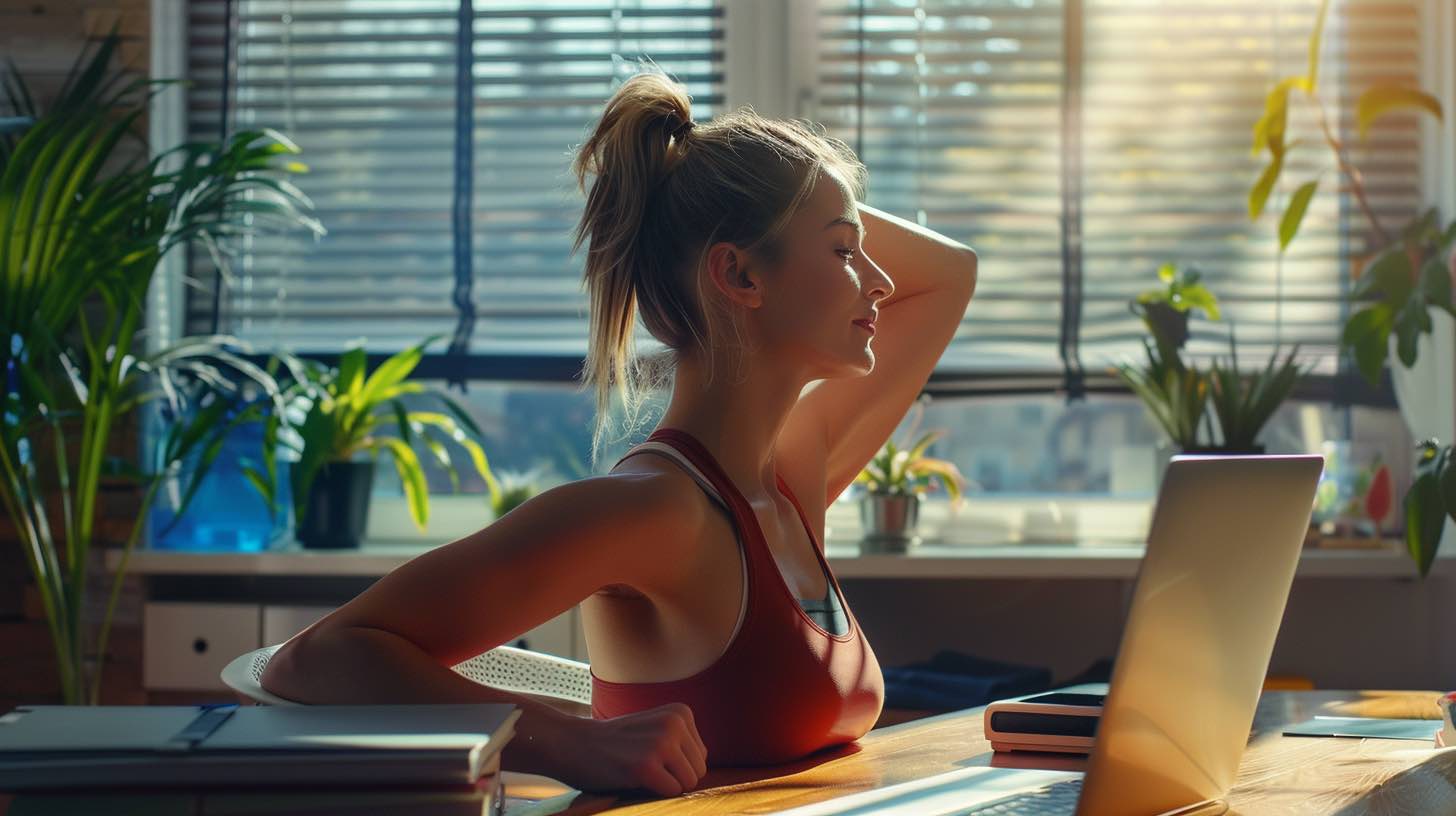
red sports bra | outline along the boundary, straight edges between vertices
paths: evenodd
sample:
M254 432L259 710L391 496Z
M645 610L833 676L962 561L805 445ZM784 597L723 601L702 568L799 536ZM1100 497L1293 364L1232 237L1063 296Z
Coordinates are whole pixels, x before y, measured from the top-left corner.
M832 635L809 618L782 577L751 507L704 446L684 431L662 427L648 437L648 442L661 441L680 453L696 468L695 478L707 477L713 499L725 502L734 519L745 567L745 607L737 628L724 653L710 666L685 679L651 683L611 683L592 675L593 716L604 720L676 701L688 705L707 748L708 764L719 767L783 763L831 746L853 741L867 732L878 719L883 703L883 680L877 660L845 603L849 629L843 636ZM793 502L834 593L844 597L796 499L780 476L777 487Z

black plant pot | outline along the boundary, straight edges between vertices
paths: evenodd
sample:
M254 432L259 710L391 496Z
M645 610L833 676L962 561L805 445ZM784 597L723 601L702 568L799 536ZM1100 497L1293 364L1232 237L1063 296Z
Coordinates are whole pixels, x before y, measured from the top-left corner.
M330 462L319 468L311 485L303 518L297 526L295 536L305 548L326 549L356 548L364 537L374 474L374 461L358 462Z

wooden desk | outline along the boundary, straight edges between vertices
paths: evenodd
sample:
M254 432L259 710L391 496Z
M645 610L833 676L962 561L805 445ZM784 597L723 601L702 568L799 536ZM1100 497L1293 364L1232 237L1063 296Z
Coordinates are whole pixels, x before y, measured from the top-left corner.
M1348 692L1304 691L1265 693L1256 715L1255 732L1241 765L1238 782L1229 797L1232 814L1404 815L1456 814L1456 749L1435 750L1424 741L1281 737L1281 727L1317 715L1438 718L1434 705L1438 692ZM713 771L698 790L673 799L647 800L576 792L545 778L507 774L507 816L535 816L609 813L613 815L767 813L975 766L1082 770L1083 760L1037 755L994 756L982 732L982 708L877 729L855 744L785 767L747 771ZM131 813L123 796L85 813ZM15 811L45 813L44 804L17 797ZM6 813L10 798L0 793L0 816ZM410 807L401 812L417 816L428 808ZM371 816L386 812L370 809Z
M1456 750L1435 750L1426 743L1406 740L1282 737L1282 727L1317 715L1440 718L1434 703L1438 692L1266 692L1256 713L1255 730L1229 798L1231 814L1341 814L1456 814ZM698 790L676 799L647 801L580 793L531 784L530 780L507 777L507 796L514 812L613 815L767 813L978 765L1081 770L1084 760L1041 756L1011 759L994 755L982 732L982 710L978 708L872 731L855 745L787 767L757 771L713 771ZM558 797L524 808L514 797L540 799L556 793Z

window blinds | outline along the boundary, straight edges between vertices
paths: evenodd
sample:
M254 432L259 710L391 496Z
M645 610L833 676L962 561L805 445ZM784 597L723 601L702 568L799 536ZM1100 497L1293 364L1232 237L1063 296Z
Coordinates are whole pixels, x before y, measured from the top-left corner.
M1366 250L1366 224L1343 190L1307 105L1292 101L1290 135L1310 142L1293 153L1264 217L1250 223L1246 196L1264 161L1251 155L1252 129L1274 80L1303 71L1317 0L845 0L820 3L820 87L814 116L857 148L871 171L867 201L968 243L981 253L979 292L937 375L1000 378L1082 369L1097 376L1113 361L1140 354L1141 323L1126 309L1131 296L1156 284L1155 269L1168 261L1196 266L1225 306L1226 324L1194 320L1193 354L1226 354L1228 322L1236 326L1241 363L1262 362L1274 345L1300 343L1322 373L1332 373L1351 258ZM1416 0L1334 0L1325 31L1320 89L1334 128L1352 147L1387 229L1410 218L1419 206L1419 140L1414 116L1388 116L1362 147L1355 144L1354 102L1371 82L1417 82L1419 25ZM1277 262L1277 224L1290 192L1322 170L1320 190L1282 264Z
M477 1L465 16L456 0L209 0L189 3L190 51L189 129L199 137L217 138L225 101L231 130L276 127L299 144L311 172L295 180L314 201L329 234L320 241L298 236L267 234L235 248L234 278L224 293L219 328L260 344L319 352L337 351L354 338L367 337L370 351L396 350L434 334L451 335L457 325L453 198L456 172L469 172L471 352L486 355L584 356L587 336L586 296L580 281L581 259L567 257L581 199L570 177L571 148L584 140L617 79L631 73L642 54L685 82L698 114L710 118L723 103L722 9L712 2ZM467 169L457 160L456 93L461 41L468 44L473 95L472 146ZM212 318L212 296L196 290L189 299L189 330L207 331ZM202 282L211 285L210 265L193 264ZM460 36L461 17L474 19L467 37Z

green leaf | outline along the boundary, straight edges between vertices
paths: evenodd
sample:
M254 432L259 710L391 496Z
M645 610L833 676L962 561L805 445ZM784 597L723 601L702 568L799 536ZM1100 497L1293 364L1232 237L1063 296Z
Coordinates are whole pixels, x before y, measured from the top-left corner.
M1397 313L1395 319L1395 332L1397 336L1397 353L1400 360L1407 369L1413 367L1417 359L1418 343L1420 334L1431 330L1430 318L1424 299L1419 292L1412 292L1411 296Z
M1255 220L1261 215L1274 186L1282 170L1283 160L1282 154L1274 154L1249 193L1248 208L1250 220Z
M1436 98L1418 89L1404 86L1386 85L1376 85L1365 91L1361 96L1357 104L1357 115L1359 136L1362 141L1367 138L1368 132L1373 123L1385 114L1396 110L1413 108L1427 111L1439 119L1443 118L1441 105Z
M1159 266L1157 273L1158 278L1165 283L1172 283L1176 277L1177 269L1176 264L1166 263Z
M1272 156L1282 157L1286 149L1284 139L1286 128L1289 89L1302 86L1306 79L1302 76L1285 78L1278 83L1266 96L1264 112L1254 127L1254 140L1252 152L1255 156L1266 147L1270 150Z
M1388 338L1394 326L1394 313L1388 303L1378 302L1352 315L1345 325L1341 339L1342 346L1351 349L1358 369L1372 386L1378 387L1380 383L1380 374L1388 352Z
M1308 63L1307 74L1303 86L1305 91L1310 94L1314 93L1316 87L1321 39L1328 8L1329 0L1322 0L1308 45Z
M1413 277L1409 254L1397 244L1385 250L1366 268L1357 281L1351 295L1354 299L1364 299L1378 295L1394 306L1402 304L1410 297Z
M1447 447L1444 452L1445 456L1437 469L1440 493L1446 514L1452 521L1456 523L1456 454L1451 447Z
M376 444L390 451L403 486L412 518L421 530L425 529L428 522L428 487L421 465L412 448L398 439L386 437L375 438Z
M425 348L441 337L437 335L429 338L417 345L399 352L379 365L364 384L359 399L363 410L372 410L374 405L385 398L384 394L402 383L412 372L422 358Z
M1425 445L1417 470L1417 475L1405 499L1405 520L1407 550L1417 565L1421 578L1427 576L1439 546L1447 513L1443 505L1440 476L1450 466L1451 452L1450 447L1437 451L1434 445Z
M363 385L363 380L367 359L367 355L363 346L356 346L347 350L341 355L338 376L336 380L335 395L356 400Z
M1300 186L1292 197L1289 205L1284 214L1279 227L1280 249L1282 252L1295 237L1305 214L1309 203L1317 187L1317 181L1310 181Z
M1451 278L1447 264L1438 255L1429 259L1422 267L1420 285L1419 289L1426 301L1437 306L1449 307L1452 303L1452 297Z

